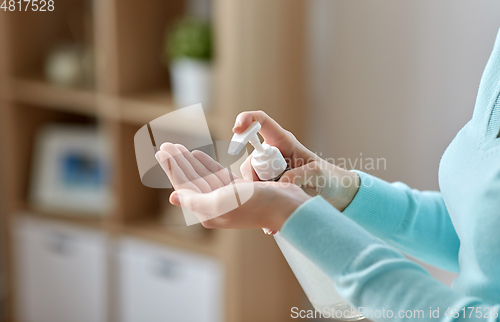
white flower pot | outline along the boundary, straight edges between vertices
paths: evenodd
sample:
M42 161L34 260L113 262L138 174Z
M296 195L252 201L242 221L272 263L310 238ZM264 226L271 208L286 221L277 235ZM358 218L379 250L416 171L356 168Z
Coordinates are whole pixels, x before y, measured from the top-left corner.
M170 65L170 69L171 81L174 104L179 108L185 107L196 104L201 103L204 109L207 109L211 103L212 68L210 63L206 61L186 58L173 61Z

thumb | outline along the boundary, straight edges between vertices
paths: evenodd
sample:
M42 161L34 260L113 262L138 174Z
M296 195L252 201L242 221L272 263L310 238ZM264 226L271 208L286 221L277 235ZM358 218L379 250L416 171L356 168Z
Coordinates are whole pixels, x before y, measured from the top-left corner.
M181 206L179 196L176 190L170 194L169 200L171 204L177 206Z
M314 187L315 183L314 178L321 174L321 170L318 166L316 162L311 162L300 167L295 168L284 173L279 182L290 183L300 186L305 186Z

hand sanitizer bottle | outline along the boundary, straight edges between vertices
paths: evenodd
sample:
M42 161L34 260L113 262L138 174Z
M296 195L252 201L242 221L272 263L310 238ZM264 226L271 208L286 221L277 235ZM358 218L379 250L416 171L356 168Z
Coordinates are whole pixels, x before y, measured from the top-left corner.
M239 154L248 142L255 148L252 154L251 164L255 171L261 181L278 181L287 169L287 164L278 148L265 144L261 144L257 134L260 130L261 126L259 122L256 121L251 124L247 130L239 134L234 134L229 145L228 153L234 155Z
M295 275L306 295L315 309L319 311L325 316L344 321L357 321L365 318L360 314L336 292L335 286L333 280L326 275L323 271L298 250L294 247L278 232L274 237L280 249ZM234 155L239 154L248 142L256 149L252 153L252 158L251 163L256 173L261 181L278 181L281 177L288 169L286 162L278 148L265 144L261 144L257 134L260 130L261 126L259 122L253 122L248 129L239 134L234 134L230 143L228 153Z

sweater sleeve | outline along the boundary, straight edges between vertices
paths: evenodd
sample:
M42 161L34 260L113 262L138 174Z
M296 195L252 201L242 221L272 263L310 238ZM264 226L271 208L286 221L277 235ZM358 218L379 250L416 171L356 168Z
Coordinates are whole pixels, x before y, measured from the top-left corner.
M380 179L359 171L354 171L359 174L361 181L360 189L351 203L343 213L360 225L372 234L404 252L422 261L458 273L458 254L460 242L448 213L440 192L414 190L402 183L398 182L390 184Z
M281 231L283 237L312 261L334 280L339 294L361 312L378 321L479 321L487 322L500 321L498 317L498 306L483 302L478 298L464 296L442 284L429 275L423 267L407 259L400 253L373 236L349 218L343 215L320 197L315 197L299 207L286 222ZM431 317L431 309L434 313Z

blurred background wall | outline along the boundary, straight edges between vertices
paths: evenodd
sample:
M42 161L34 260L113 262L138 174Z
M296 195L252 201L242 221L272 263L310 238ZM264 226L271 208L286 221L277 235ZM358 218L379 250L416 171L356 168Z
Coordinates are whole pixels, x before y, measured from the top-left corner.
M401 181L417 189L438 189L438 167L441 155L457 132L471 117L482 72L492 49L500 23L500 2L493 0L470 1L462 0L434 1L430 0L414 1L383 0L379 1L343 1L315 0L310 2L310 42L311 112L309 139L314 150L330 158L386 158L387 168L369 172L389 181ZM429 267L434 275L449 285L454 276Z

